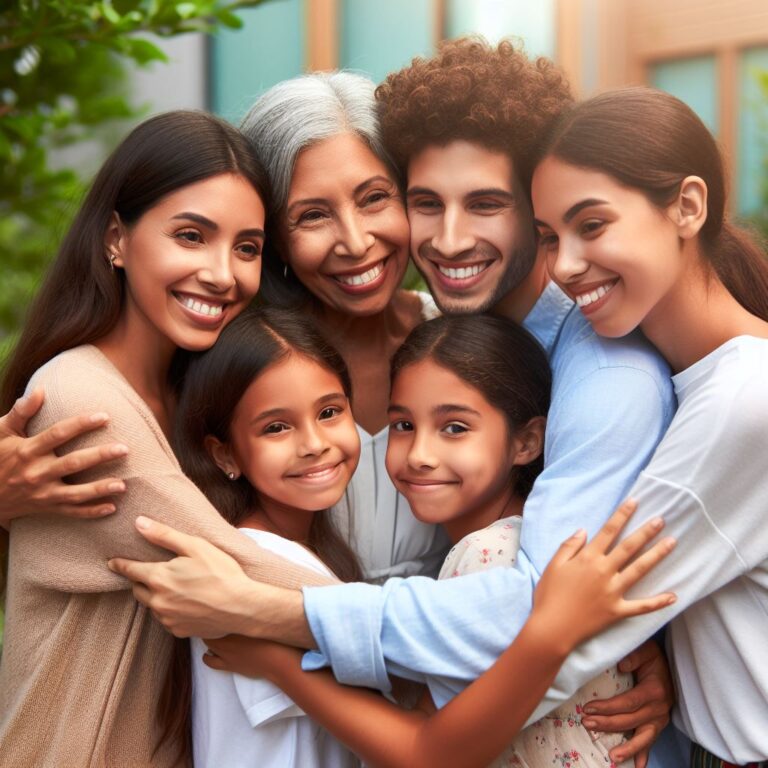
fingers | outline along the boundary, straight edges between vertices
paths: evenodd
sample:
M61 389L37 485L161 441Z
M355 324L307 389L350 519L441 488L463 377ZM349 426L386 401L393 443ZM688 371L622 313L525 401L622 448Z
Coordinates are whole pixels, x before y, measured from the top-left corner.
M609 755L612 761L618 764L640 753L648 751L660 733L658 724L648 724L637 728L631 738L619 746L610 751ZM635 768L642 764L637 762L639 758L635 757ZM647 753L644 760L647 762Z
M25 435L28 421L41 408L44 398L43 390L38 388L29 394L16 400L10 411L3 420L6 428L8 432L21 436Z
M583 547L586 541L586 530L580 529L562 543L556 552L551 561L553 565L559 565L573 558Z
M636 583L658 563L669 555L677 545L674 538L666 537L655 544L649 549L631 562L619 574L620 585L624 593ZM638 532L632 536L642 533L646 526Z
M111 558L107 564L110 570L117 574L125 577L134 582L138 582L142 585L148 585L150 582L152 571L159 563L149 563L122 558ZM141 599L135 590L134 593L139 601L146 605L149 605L149 599ZM144 596L151 596L150 592L144 588L144 591L139 590Z
M78 519L91 519L104 517L114 513L116 509L115 505L110 502L102 502L89 505L69 504L59 505L56 510L57 514Z
M629 499L622 502L616 510L601 528L589 544L590 549L595 549L602 553L606 553L614 543L632 515L637 507L637 503L633 500Z
M55 480L84 471L103 464L126 456L130 450L125 444L118 444L95 446L73 451L55 459L49 464L41 475L41 480Z
M212 653L213 652L207 651L203 656L203 662L208 666L213 669L221 671L228 671L222 659Z
M618 570L622 568L634 558L664 527L663 518L657 517L646 522L636 530L629 534L610 551L607 556L612 567Z
M34 437L30 438L24 446L30 457L44 455L52 452L76 437L104 426L109 419L108 414L101 412L95 414L75 416L58 422Z
M135 526L141 535L150 542L180 555L190 556L198 550L201 543L207 543L197 537L180 532L167 525L143 516L136 517Z

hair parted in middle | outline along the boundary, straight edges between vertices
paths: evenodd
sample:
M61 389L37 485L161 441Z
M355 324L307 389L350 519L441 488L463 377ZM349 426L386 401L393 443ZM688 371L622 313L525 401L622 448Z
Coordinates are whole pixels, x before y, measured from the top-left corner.
M573 100L570 88L563 73L546 57L528 58L521 45L517 46L506 39L494 47L481 37L471 36L442 42L433 58L414 58L409 66L391 74L376 90L383 141L404 176L411 157L430 145L446 145L455 140L467 140L511 156L521 186L527 192L532 171L530 158L535 155L538 143L549 126Z

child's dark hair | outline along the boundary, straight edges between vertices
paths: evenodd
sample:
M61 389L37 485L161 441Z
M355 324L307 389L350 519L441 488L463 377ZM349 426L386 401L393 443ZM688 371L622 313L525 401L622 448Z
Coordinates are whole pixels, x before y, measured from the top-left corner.
M226 326L213 348L192 357L187 369L175 420L175 450L184 471L229 523L235 525L251 513L257 503L257 494L246 477L230 480L213 460L204 446L205 437L211 434L223 442L231 442L230 426L236 406L252 382L271 366L293 354L308 358L338 376L345 394L351 396L351 382L345 363L337 351L314 329L309 320L292 310L270 307L250 307ZM177 640L172 665L161 696L161 725L168 735L188 743L191 697L191 662L188 640ZM336 530L327 510L314 514L307 544L342 581L361 580L362 573L356 556Z
M442 316L419 325L410 334L394 356L391 369L392 383L403 368L425 360L431 360L450 371L481 393L488 402L504 414L511 435L533 418L546 415L550 404L551 372L545 352L534 338L524 329L512 321L492 315ZM543 466L543 455L527 465L514 468L514 491L525 499Z

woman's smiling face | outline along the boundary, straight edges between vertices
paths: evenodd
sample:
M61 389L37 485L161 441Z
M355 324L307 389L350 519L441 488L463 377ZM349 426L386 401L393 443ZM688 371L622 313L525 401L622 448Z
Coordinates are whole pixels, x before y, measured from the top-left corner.
M223 173L183 187L165 196L129 227L115 219L107 234L106 247L114 257L114 266L124 269L126 286L123 319L130 327L146 329L139 338L157 337L164 343L190 350L204 350L212 345L225 325L249 303L259 288L265 216L264 206L258 194L246 179L236 174Z
M532 193L536 222L540 236L540 246L546 250L548 267L552 278L578 305L597 333L610 337L619 337L631 332L665 303L676 286L685 268L678 228L668 212L653 205L643 193L623 185L610 176L601 172L572 165L550 155L537 168L533 176Z
M406 215L399 190L386 165L376 156L362 139L353 134L342 134L321 141L303 150L295 163L285 211L282 216L280 227L285 258L298 280L325 305L343 314L367 315L378 313L386 307L399 286L407 266L409 233Z

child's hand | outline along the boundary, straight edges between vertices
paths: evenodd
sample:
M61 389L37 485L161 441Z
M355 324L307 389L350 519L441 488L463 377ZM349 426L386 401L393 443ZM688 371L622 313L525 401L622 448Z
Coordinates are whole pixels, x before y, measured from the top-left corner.
M209 650L203 657L204 663L213 669L241 674L248 677L268 679L277 684L282 673L290 669L300 668L302 652L294 648L270 641L258 640L238 635L230 635L222 638L206 640Z
M658 610L673 603L677 597L671 593L664 593L653 597L628 600L623 595L674 548L675 540L670 538L663 539L641 554L641 550L664 526L660 517L652 520L611 548L637 506L635 501L625 501L589 543L585 544L586 534L582 530L563 543L544 572L534 594L534 616L553 636L562 640L564 651L569 652L579 644L622 618Z

